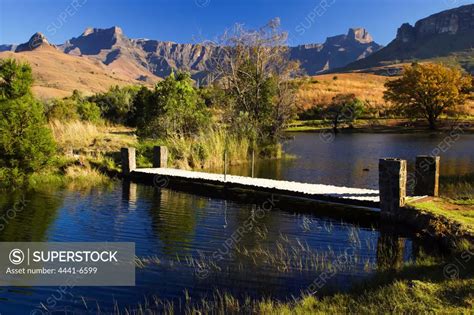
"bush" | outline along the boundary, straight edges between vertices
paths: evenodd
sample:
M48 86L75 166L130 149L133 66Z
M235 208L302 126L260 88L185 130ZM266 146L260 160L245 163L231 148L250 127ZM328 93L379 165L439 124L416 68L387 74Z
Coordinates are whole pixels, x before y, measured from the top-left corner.
M55 145L51 136L51 132L46 126L46 121L43 112L43 106L30 95L19 98L0 102L0 110L3 114L0 118L0 167L10 169L12 177L17 177L20 173L28 175L45 167L49 162L55 152Z
M315 106L313 107L312 107L303 111L302 113L298 114L298 118L301 120L311 120L320 119L324 118L324 111L322 107L320 106Z
M50 162L55 150L55 145L50 131L46 126L43 104L34 99L30 91L30 87L33 81L30 66L26 64L20 64L12 60L5 60L0 65L0 110L0 153L0 175L4 184L21 184L27 176L42 169Z
M74 89L72 96L59 100L54 100L50 103L46 105L46 116L50 122L58 120L64 122L80 120L94 122L96 123L101 121L101 111L97 104L90 102L82 96L80 92Z
M86 121L88 121L97 123L101 121L101 111L100 109L95 103L87 101L82 101L77 103L77 112L79 115L81 120Z
M199 131L209 126L210 120L210 114L188 74L180 73L176 75L172 74L163 81L159 82L153 92L149 93L142 89L137 95L135 102L136 106L137 120L137 132L140 137L147 137L156 139L165 138L172 135L187 136L197 135Z
M114 123L127 124L130 116L133 115L134 111L133 105L134 99L140 88L141 87L125 87L113 86L105 93L97 94L89 98L88 101L98 104L96 105L101 109L102 117Z
M70 121L79 119L79 115L77 111L75 102L69 99L56 99L46 105L45 113L48 121L60 120L61 121Z

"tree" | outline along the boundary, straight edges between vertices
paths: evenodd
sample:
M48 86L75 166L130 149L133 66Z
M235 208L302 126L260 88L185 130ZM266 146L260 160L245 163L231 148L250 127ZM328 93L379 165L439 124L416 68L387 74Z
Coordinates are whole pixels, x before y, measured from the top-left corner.
M72 96L61 99L55 99L46 104L45 114L49 121L53 120L66 121L79 120L94 122L101 122L101 109L94 103L89 101L78 91L74 89Z
M0 166L3 176L10 176L4 180L12 182L21 182L24 176L40 170L49 163L55 151L55 147L50 130L46 126L43 104L34 99L30 91L30 87L33 82L30 65L22 64L12 60L5 60L0 65L0 93L1 97L0 102Z
M20 97L29 93L30 87L33 83L32 72L31 67L26 63L20 63L13 59L5 59L0 61L0 100L10 99L14 99Z
M173 73L155 86L155 90L151 94L142 89L139 93L136 99L136 107L137 117L136 121L138 134L143 137L160 138L164 138L171 135L186 136L193 136L210 124L210 114L193 83L189 75L190 74L182 73L175 74Z
M94 95L87 100L98 105L101 110L103 117L114 123L127 124L129 117L134 112L133 103L134 98L140 87L125 87L113 86L107 92Z
M323 109L323 115L328 118L332 121L333 129L334 133L338 133L338 128L339 124L344 123L348 123L352 122L358 118L364 112L365 106L364 102L356 98L354 94L339 94L334 96L331 103L327 107Z
M429 124L430 129L436 129L436 124L440 115L444 114L460 105L464 104L472 85L470 77L465 75L459 70L439 64L420 64L416 63L404 68L403 76L395 80L389 81L384 85L387 89L384 94L384 99L395 104L398 109L405 114L414 117L423 117L427 119Z
M292 78L299 72L299 63L290 60L287 42L287 33L281 32L279 19L274 19L258 30L247 30L241 25L236 25L233 30L225 33L220 39L219 48L210 63L210 72L214 81L219 81L231 103L227 111L228 124L237 132L241 132L245 129L251 142L270 143L277 142L288 120L294 116L295 111L294 104L295 87L292 82ZM246 122L245 126L241 124L243 116Z
M101 122L101 111L97 104L89 101L84 97L80 91L74 90L72 95L69 99L75 103L75 107L78 114L81 120L93 122Z

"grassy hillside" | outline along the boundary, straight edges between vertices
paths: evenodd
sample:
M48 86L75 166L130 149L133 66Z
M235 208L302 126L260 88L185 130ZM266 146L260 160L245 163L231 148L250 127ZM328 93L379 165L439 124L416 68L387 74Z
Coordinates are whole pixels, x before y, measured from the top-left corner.
M0 59L13 58L23 61L27 61L31 65L35 82L32 89L35 96L42 99L59 98L70 96L73 90L76 89L87 94L106 91L110 86L115 85L121 86L141 83L129 77L112 72L105 66L98 61L94 61L86 57L74 56L68 55L52 47L42 47L31 51L27 51L18 53L10 52L4 52L0 53Z
M320 104L325 104L330 103L333 97L341 93L353 93L359 98L367 102L373 106L385 106L385 101L383 100L384 84L389 78L382 76L370 74L354 73L345 73L341 74L328 74L315 76L305 80L298 92L298 107L304 110Z
M358 98L364 101L368 104L369 109L375 109L375 111L386 108L390 105L384 101L383 96L385 90L384 83L395 78L394 76L386 76L395 73L397 68L403 68L403 63L396 66L392 66L388 68L378 68L378 73L383 73L386 75L379 75L367 73L339 73L320 75L304 79L297 94L298 99L297 103L299 110L305 110L317 106L330 103L333 97L342 93L353 93ZM464 111L474 116L474 100L470 100L464 107Z

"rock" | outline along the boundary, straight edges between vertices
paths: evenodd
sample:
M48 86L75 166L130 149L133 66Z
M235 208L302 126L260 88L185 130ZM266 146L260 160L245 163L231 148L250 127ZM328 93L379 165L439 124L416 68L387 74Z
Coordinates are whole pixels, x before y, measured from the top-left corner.
M86 55L107 65L111 65L120 72L126 72L141 80L154 76L165 77L177 70L190 72L193 78L197 80L205 78L208 70L211 66L212 58L222 49L217 46L202 44L185 44L147 39L130 39L126 37L120 27L116 26L108 29L87 28L79 37L70 40L60 47L66 54L81 55ZM329 37L324 44L315 44L303 45L290 48L290 55L292 59L300 61L305 72L310 75L346 65L355 60L365 57L383 47L374 42L370 34L364 28L352 28L344 35Z
M467 56L466 61L470 60L473 55L472 47L474 47L474 3L438 13L417 21L414 26L407 23L403 24L398 30L396 38L384 48L364 59L351 63L342 70L355 70L379 67L390 64L448 56L452 54L457 54L461 52ZM474 73L474 68L465 68L472 73Z
M49 47L54 48L55 46L50 44L44 35L43 33L37 32L31 37L27 43L25 43L21 44L16 47L15 52L30 51L43 47Z

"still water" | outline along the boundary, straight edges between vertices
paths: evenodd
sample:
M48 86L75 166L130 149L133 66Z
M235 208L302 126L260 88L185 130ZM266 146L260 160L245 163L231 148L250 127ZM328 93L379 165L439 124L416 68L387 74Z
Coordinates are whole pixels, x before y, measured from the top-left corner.
M337 135L332 142L323 141L318 133L289 133L288 136L293 139L285 142L283 146L284 152L294 155L294 159L287 159L257 162L255 170L256 177L272 178L314 183L330 184L341 186L378 189L378 164L379 158L395 157L408 160L409 171L414 169L416 155L437 155L441 156L440 172L442 176L459 175L474 173L474 134L457 134L453 135L429 134L344 134ZM229 172L236 175L250 176L252 170L250 165L230 167Z
M139 185L116 182L106 187L84 190L55 190L32 193L0 194L0 216L4 215L21 197L28 200L27 206L10 217L0 230L0 241L101 242L136 242L136 255L145 262L136 272L136 287L6 287L0 288L0 314L42 314L69 311L95 313L99 307L102 312L113 312L115 308L135 307L147 300L161 299L180 304L189 296L194 301L204 298L212 299L214 292L228 292L241 299L271 297L282 300L289 300L305 291L325 272L330 274L317 294L327 291L344 291L357 283L375 276L380 269L395 268L405 261L415 258L419 252L431 252L430 248L422 241L414 237L412 232L397 228L397 233L380 226L376 219L360 222L327 215L327 206L312 205L303 211L271 201L264 216L254 216L263 203L252 204ZM428 154L443 139L438 137L406 135L342 135L329 144L320 141L317 134L304 133L285 143L285 151L293 155L294 159L257 163L257 176L362 187L375 187L377 180L377 158L381 156L394 156L412 159L418 154ZM442 155L442 172L446 174L473 173L473 136L464 136ZM253 227L235 237L235 232L251 220ZM245 166L230 170L235 173L244 174L250 170Z

